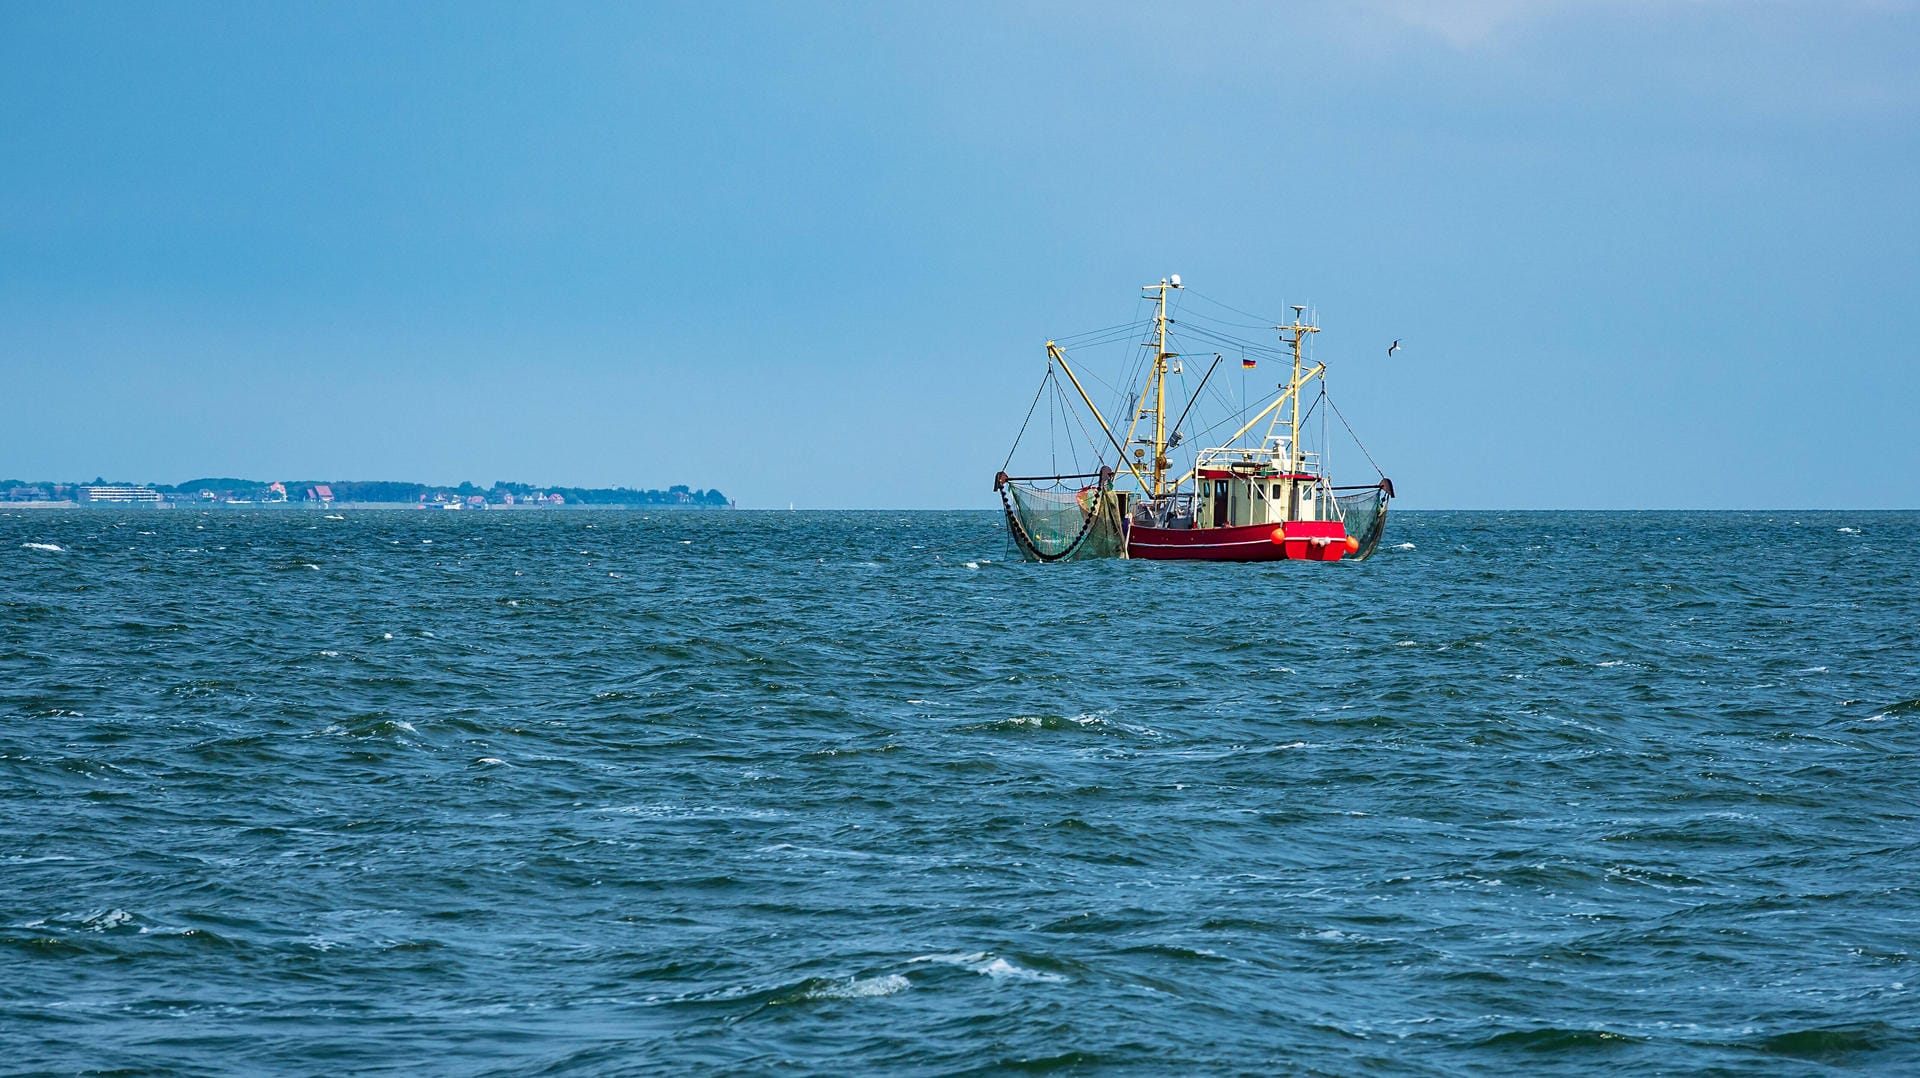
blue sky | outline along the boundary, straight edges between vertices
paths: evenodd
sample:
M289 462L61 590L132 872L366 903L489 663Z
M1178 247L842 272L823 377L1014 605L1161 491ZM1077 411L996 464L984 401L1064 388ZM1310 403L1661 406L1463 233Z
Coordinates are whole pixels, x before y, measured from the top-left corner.
M1411 507L1920 507L1919 374L1910 317L1920 277L1920 11L1903 2L1438 2L1333 4L0 5L0 476L178 481L202 475L718 487L749 507L981 507L1044 366L1043 340L1132 318L1137 286L1173 272L1209 295L1261 313L1315 303L1336 398Z

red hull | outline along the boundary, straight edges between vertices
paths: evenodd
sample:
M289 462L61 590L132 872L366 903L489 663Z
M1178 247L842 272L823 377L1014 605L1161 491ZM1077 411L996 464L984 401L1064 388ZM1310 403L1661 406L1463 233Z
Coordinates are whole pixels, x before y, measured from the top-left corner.
M1133 525L1128 529L1128 557L1155 560L1261 561L1294 560L1335 561L1347 554L1345 527L1338 521L1298 521L1280 525L1267 524L1197 529L1162 529ZM1273 532L1284 527L1284 541L1274 542Z

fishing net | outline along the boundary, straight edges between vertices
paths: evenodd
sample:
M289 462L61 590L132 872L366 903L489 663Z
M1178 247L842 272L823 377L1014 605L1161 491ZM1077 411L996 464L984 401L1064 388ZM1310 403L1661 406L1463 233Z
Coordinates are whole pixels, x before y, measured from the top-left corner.
M1385 528L1390 490L1384 484L1360 489L1346 494L1336 493L1336 502L1348 536L1358 539L1359 545L1347 560L1364 560L1374 553Z
M1026 560L1048 562L1124 556L1124 534L1121 524L1120 496L1112 490L1113 472L1107 469L1095 475L1016 480L1001 475L995 485L1003 500L1010 536ZM1077 479L1096 479L1091 485L1075 487L1064 482Z

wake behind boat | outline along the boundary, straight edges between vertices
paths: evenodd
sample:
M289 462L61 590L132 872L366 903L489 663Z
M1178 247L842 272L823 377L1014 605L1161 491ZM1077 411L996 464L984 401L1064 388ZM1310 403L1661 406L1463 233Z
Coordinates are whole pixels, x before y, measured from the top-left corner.
M1327 416L1339 415L1325 389L1326 364L1310 361L1310 340L1321 330L1295 305L1292 321L1273 324L1281 347L1238 339L1229 330L1250 325L1189 310L1170 318L1168 296L1184 288L1175 274L1142 290L1154 307L1151 319L1065 339L1079 351L1132 342L1152 351L1120 385L1132 386L1145 366L1142 388L1114 402L1128 426L1123 440L1096 405L1059 341L1047 341L1047 372L994 488L1001 496L1010 538L1026 559L1045 562L1106 557L1216 561L1363 560L1373 553L1383 532L1393 485L1376 467L1377 483L1337 487L1327 475ZM1291 375L1249 419L1251 396L1243 388L1239 408L1213 379L1226 360L1219 347L1238 349L1243 376L1264 359L1291 363ZM1008 475L1041 402L1048 394L1049 456L1054 474ZM1081 460L1077 432L1094 466L1063 474L1057 467L1063 439L1073 460ZM1189 393L1185 391L1185 360L1205 357L1212 361ZM1240 426L1215 444L1182 455L1181 445L1206 440L1234 421ZM1317 448L1309 450L1301 439L1316 415L1322 422ZM1188 399L1169 423L1169 390ZM1302 399L1309 384L1319 391L1303 415ZM1215 301L1205 301L1243 318L1250 316Z

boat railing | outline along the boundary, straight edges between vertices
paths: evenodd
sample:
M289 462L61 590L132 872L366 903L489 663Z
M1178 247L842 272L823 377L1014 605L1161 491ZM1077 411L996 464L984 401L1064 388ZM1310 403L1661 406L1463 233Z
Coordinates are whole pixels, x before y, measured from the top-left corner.
M1292 461L1284 436L1268 440L1270 444L1259 447L1219 447L1200 450L1196 458L1195 470L1214 469L1235 470L1236 466L1242 469L1252 466L1277 467ZM1300 472L1317 476L1320 472L1321 457L1320 453L1304 452L1299 457Z

